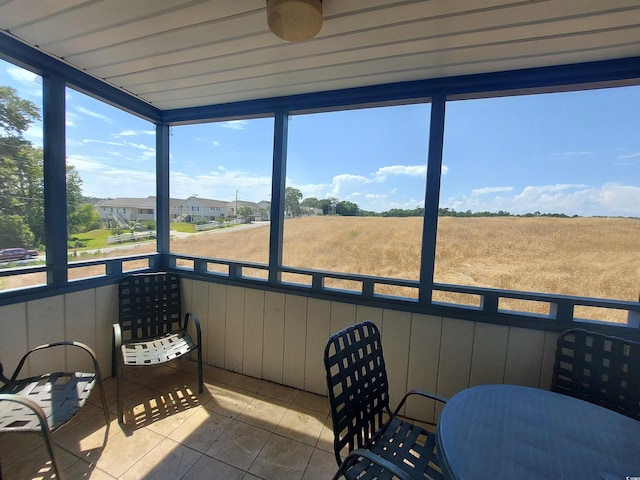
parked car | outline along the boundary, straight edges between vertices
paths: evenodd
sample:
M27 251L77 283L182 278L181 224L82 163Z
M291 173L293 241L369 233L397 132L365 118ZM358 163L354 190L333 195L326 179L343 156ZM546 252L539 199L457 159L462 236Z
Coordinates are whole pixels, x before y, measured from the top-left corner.
M7 262L15 260L29 259L29 258L38 256L38 252L36 250L21 248L9 248L0 250L0 262Z

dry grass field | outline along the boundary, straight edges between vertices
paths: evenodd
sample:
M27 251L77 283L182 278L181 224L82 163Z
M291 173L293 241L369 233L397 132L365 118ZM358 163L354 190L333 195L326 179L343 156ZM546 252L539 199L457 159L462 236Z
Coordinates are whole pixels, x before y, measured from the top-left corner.
M500 217L466 218L441 217L439 223L435 276L435 282L516 290L638 301L640 286L640 220L615 218L537 218ZM285 221L283 261L285 265L296 267L418 280L422 229L422 218L328 217L304 217ZM267 263L269 244L269 227L265 224L254 228L207 232L172 239L172 252L262 263ZM506 302L499 307L547 313L548 305L531 302ZM588 309L581 317L623 321L627 317L616 317L615 311ZM436 292L436 300L475 304L477 298ZM101 255L102 257L155 251L152 243ZM395 287L376 289L380 293L415 297L416 291ZM103 273L93 266L71 272L75 278ZM336 280L331 283L332 287L351 289L354 285ZM9 277L2 288L13 288L18 277ZM307 277L295 281L310 282Z

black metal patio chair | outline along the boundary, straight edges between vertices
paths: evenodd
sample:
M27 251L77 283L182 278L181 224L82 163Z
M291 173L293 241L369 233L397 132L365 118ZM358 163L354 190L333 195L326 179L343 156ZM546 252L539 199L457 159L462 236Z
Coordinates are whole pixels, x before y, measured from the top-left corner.
M81 343L68 341L41 345L32 349L23 356L10 379L3 376L3 367L0 363L0 381L4 384L0 389L0 433L42 432L56 478L63 478L60 464L53 449L52 433L68 423L80 410L85 405L96 384L98 387L108 433L109 418L103 385L96 356L91 348ZM80 372L55 372L22 378L18 378L28 357L35 352L58 347L66 347L79 348L91 357L93 371L88 373Z
M442 473L437 460L435 435L408 421L396 416L410 395L418 395L445 403L445 398L418 390L413 390L405 394L394 412L389 407L389 388L379 330L372 322L366 321L347 328L331 336L325 348L324 357L334 435L334 452L339 469L333 479L343 476L348 479L443 479ZM346 458L341 459L344 451Z
M587 401L604 407L640 421L640 343L613 336L606 335L581 329L570 329L558 336L551 390Z
M113 325L113 367L117 382L117 405L119 422L124 423L123 389L122 384L124 366L146 367L169 362L197 350L198 381L199 394L203 392L202 343L200 321L195 313L187 312L182 321L182 310L180 284L180 279L175 275L167 273L146 273L129 275L119 282L119 322ZM189 320L193 322L196 332L195 343L187 332Z

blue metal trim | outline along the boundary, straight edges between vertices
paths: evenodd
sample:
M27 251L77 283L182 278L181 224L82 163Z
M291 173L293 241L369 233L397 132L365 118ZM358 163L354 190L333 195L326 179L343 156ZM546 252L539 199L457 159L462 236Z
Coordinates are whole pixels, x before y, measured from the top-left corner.
M534 68L395 83L306 94L279 97L207 106L168 110L162 112L162 121L172 124L238 117L269 115L278 110L298 111L335 109L346 106L373 104L387 102L413 101L439 95L468 95L508 90L539 89L582 84L623 81L640 79L640 57L635 57L567 65Z
M61 77L53 76L44 76L43 81L43 123L44 135L43 139L44 161L44 199L45 209L44 216L47 276L47 284L58 287L67 283L67 213L66 188L66 141L65 118L65 82Z
M444 134L446 98L440 94L432 99L431 110L426 186L424 216L423 223L420 274L420 280L422 287L420 291L420 303L424 305L430 304L432 299L432 290L434 279L439 200Z
M169 193L170 151L170 127L166 124L158 124L156 127L156 220L157 242L157 249L160 254L160 269L167 266L162 257L170 252L170 197Z
M275 114L272 177L272 187L270 220L269 271L269 283L274 285L279 283L281 278L281 273L279 268L282 264L283 234L284 228L284 202L286 175L287 141L288 137L288 112L280 110Z
M62 77L71 86L89 95L96 96L101 100L118 108L155 123L159 121L162 115L161 110L122 90L116 88L82 71L21 42L4 31L0 31L0 57L19 65L29 70L37 72L44 76L55 75Z

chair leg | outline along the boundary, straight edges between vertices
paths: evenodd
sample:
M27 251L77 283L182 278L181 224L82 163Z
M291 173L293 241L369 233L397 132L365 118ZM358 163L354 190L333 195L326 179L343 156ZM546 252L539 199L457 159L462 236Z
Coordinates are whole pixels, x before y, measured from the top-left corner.
M122 386L123 368L121 359L117 359L116 374L117 405L118 423L124 423L124 415Z
M48 452L51 459L53 469L57 479L61 480L64 478L60 469L59 468L59 463L57 460L56 455L53 449L52 444L53 442L48 428L45 424L41 424L43 434Z
M198 356L198 373L199 389L199 393L202 394L204 389L203 376L202 354L202 350L200 346L199 345L197 354Z

